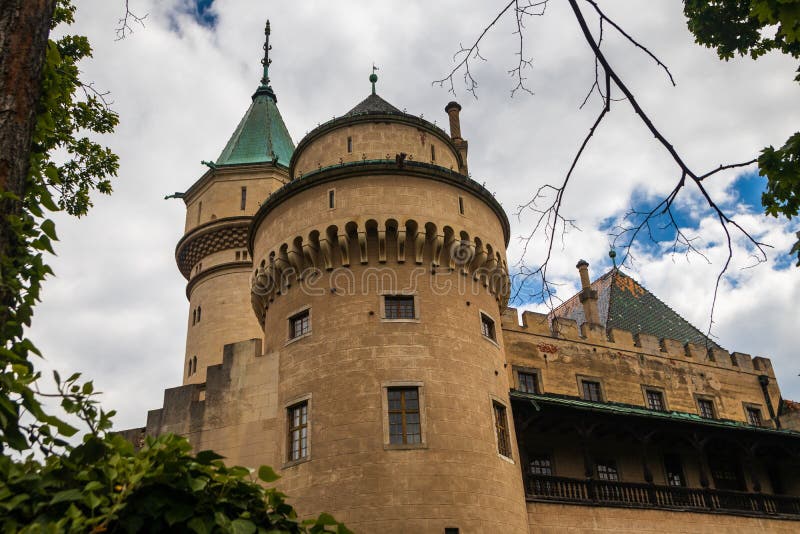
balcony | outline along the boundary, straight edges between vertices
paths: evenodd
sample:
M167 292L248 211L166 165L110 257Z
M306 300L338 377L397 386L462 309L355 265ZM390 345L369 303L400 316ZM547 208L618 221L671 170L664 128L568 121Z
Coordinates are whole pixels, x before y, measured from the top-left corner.
M605 481L590 479L583 479L527 474L525 482L527 500L602 506L634 508L647 508L710 513L721 513L760 516L772 516L800 520L800 497L695 488L677 487L638 483Z

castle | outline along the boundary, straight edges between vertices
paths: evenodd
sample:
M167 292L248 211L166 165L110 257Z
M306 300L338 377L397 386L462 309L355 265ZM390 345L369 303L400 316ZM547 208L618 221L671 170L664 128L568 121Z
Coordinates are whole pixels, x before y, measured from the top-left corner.
M388 103L376 93L374 72L371 93L351 110L315 128L295 146L282 119L269 78L269 22L263 76L246 113L217 160L184 194L187 225L175 253L190 305L183 384L165 391L163 407L149 412L146 427L124 432L132 439L169 432L186 435L196 450L213 449L240 466L272 465L282 477L278 484L302 516L328 512L357 532L464 533L491 532L797 532L800 528L800 443L795 404L783 402L769 359L723 350L629 276L615 268L592 282L586 262L577 263L582 290L549 315L508 309L509 278L505 252L511 233L507 215L491 193L467 176L468 143L461 134L459 104L448 103L449 133Z

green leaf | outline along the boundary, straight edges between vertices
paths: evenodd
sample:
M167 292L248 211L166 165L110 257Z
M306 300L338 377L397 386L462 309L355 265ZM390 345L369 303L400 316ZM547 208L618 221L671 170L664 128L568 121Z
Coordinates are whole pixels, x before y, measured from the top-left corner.
M205 465L209 465L214 461L224 459L224 457L211 450L206 450L198 452L195 457L196 461L201 464Z
M263 481L269 483L276 482L280 477L270 466L262 465L258 470L258 478Z
M56 241L58 240L55 229L55 224L51 219L46 219L40 224L41 229L51 240Z
M235 534L252 534L256 532L256 525L252 521L240 518L235 520L231 522L231 531Z
M211 534L213 526L211 522L206 518L198 517L194 517L188 521L187 525L191 530L197 534Z
M49 504L51 505L56 504L61 502L65 502L81 500L84 497L80 489L72 489L64 490L59 492L54 495Z

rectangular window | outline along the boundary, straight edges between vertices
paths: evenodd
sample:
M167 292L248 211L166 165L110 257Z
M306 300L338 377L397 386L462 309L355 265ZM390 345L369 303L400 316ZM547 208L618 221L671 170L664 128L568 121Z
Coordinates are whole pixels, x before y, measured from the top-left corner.
M201 200L198 204L197 220L197 224L200 224L202 213L202 202Z
M334 209L335 207L335 190L329 190L328 193L328 205L329 209Z
M421 436L419 391L418 387L392 387L387 389L387 393L389 424L389 444L416 444L421 443Z
M444 534L459 534L459 528L451 527L446 527L444 530Z
M509 432L505 406L497 402L493 402L494 419L498 448L498 452L502 455L508 458L512 458Z
M649 389L645 391L646 395L647 403L649 409L659 411L665 411L665 406L663 394L661 391Z
M677 454L664 454L664 463L667 483L669 486L680 487L686 486L686 484L682 466L681 457Z
M481 312L481 331L484 336L492 340L496 340L496 336L495 325L494 321L488 316Z
M303 459L308 456L308 401L304 401L287 408L288 424L288 461L295 461Z
M552 463L550 455L543 454L532 455L530 459L530 472L534 475L541 475L552 476L553 474Z
M599 480L610 481L619 481L619 473L617 467L616 461L610 459L598 460L596 466L597 475Z
M594 381L582 380L582 387L583 399L591 401L602 402L602 398L600 384L599 382Z
M241 258L241 251L236 251L235 254L236 261L239 261Z
M245 210L246 206L247 188L245 187L241 187L241 195L240 210Z
M347 151L348 153L352 153L353 149L352 144L352 137L348 137L347 140Z
M719 490L724 490L745 491L746 488L740 462L736 454L729 450L718 448L708 452L707 459L710 472L714 481L715 488Z
M387 295L384 298L384 303L385 319L415 319L414 296Z
M698 409L700 416L706 418L711 419L715 419L715 413L714 408L713 401L706 399L697 399Z
M431 145L431 161L434 162L435 162L436 158L435 149L435 147L432 143Z
M525 372L520 371L517 373L519 386L519 391L530 393L539 394L538 380L537 373Z
M465 211L464 206L464 202L463 197L459 196L458 199L459 209L459 213L462 215L464 215Z
M290 331L290 340L306 334L310 333L310 310L305 310L293 316L289 319Z
M747 420L750 425L759 427L763 426L762 416L760 408L750 407L746 407Z

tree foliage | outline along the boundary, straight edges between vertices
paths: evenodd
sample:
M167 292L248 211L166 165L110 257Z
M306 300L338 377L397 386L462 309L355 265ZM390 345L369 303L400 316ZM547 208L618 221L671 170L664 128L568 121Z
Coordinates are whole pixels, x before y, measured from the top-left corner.
M3 206L14 206L2 215L8 245L0 262L4 298L0 338L0 532L193 532L198 533L223 532L241 534L276 532L299 533L350 532L326 513L312 520L300 521L282 493L266 485L279 479L272 469L263 465L256 474L247 468L225 466L222 457L208 450L194 454L186 438L170 435L147 439L140 451L121 436L110 431L113 413L101 409L92 382L81 383L79 373L63 381L54 373L57 390L49 394L40 390L41 377L34 360L41 355L26 333L45 278L53 273L45 261L45 253L53 254L53 242L57 240L54 221L46 216L60 210L79 217L87 213L93 192L108 194L119 164L116 154L93 139L99 134L112 133L119 118L109 107L104 95L81 81L78 63L92 54L86 36L65 35L47 43L41 81L41 94L29 155L29 170L21 192L0 190ZM78 429L44 410L44 399L56 399L64 412L78 419L86 431L79 445L73 445L67 440L78 433ZM58 0L49 28L72 23L75 9L70 0Z
M689 28L699 44L715 49L721 59L728 60L738 54L756 59L771 51L776 51L800 59L800 0L719 0L711 2L704 0L685 0L684 10ZM800 131L791 136L780 149L776 149L772 146L765 147L758 158L759 174L767 178L766 190L761 197L766 214L776 217L782 215L790 219L798 215L800 208ZM797 254L798 262L796 266L800 267L800 239L792 249L791 254ZM800 67L794 80L800 83Z

